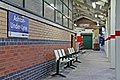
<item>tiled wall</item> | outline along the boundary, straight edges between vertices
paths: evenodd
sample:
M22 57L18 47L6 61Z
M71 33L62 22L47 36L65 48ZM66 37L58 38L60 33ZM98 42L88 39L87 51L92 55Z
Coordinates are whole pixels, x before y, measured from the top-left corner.
M0 9L0 80L36 80L46 76L47 75L52 71L55 69L55 57L53 51L55 49L63 49L67 50L68 47L70 47L70 37L71 33L64 30L60 29L54 27L41 22L30 19L29 20L29 39L12 38L8 38L7 35L7 11Z

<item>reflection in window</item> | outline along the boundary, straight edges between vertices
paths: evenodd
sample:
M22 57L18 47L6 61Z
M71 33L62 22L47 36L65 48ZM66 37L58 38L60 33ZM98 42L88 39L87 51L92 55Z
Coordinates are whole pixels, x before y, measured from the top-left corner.
M56 12L56 22L60 24L62 24L62 14L58 12Z
M69 20L69 28L72 29L73 29L73 25L71 20Z
M2 0L7 2L8 2L8 1L19 6L23 7L23 0Z
M39 15L42 15L42 0L25 0L25 8Z
M43 0L45 1L50 4L54 6L54 0ZM41 0L41 1L42 1L42 0Z
M45 3L44 4L44 14L45 18L49 19L50 20L54 21L54 8Z
M69 16L72 21L72 13L69 9Z
M56 5L57 11L58 9L61 13L62 11L62 2L60 0L56 0Z
M63 25L67 27L68 27L68 17L67 19L64 15L63 18Z
M68 18L68 9L64 4L64 13Z
M63 1L68 7L68 0L63 0Z
M72 9L72 0L69 0L69 7L71 11Z

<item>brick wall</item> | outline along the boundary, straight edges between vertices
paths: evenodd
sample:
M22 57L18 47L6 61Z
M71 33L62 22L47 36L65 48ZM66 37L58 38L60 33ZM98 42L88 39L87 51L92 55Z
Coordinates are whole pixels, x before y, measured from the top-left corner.
M29 29L30 39L38 39L51 40L55 40L66 41L70 41L71 40L70 37L71 36L70 32L65 31L54 27L40 22L30 19L29 20Z
M52 71L55 69L55 57L53 51L55 49L65 49L66 52L67 50L67 48L70 47L70 37L71 33L54 27L41 22L30 19L29 20L29 39L10 38L7 37L7 11L0 9L0 80L36 80L39 78L41 78L47 75Z
M0 9L0 37L5 38L7 38L7 12L3 10Z

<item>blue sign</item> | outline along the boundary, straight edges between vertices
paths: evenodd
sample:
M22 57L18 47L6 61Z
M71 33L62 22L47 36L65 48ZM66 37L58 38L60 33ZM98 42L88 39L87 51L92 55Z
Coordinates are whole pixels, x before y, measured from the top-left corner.
M8 36L11 37L17 37L28 38L29 37L28 30L28 18L24 16L11 12L9 12L8 19Z

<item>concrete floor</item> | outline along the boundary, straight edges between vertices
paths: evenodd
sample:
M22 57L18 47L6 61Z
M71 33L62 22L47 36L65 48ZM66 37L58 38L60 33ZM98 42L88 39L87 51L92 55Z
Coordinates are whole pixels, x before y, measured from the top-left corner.
M111 69L110 68L110 63L109 63L107 58L105 57L105 53L102 51L91 51L93 50L89 51L91 50L87 51L88 52L82 55L81 56L80 58L82 62L81 64L77 63L74 64L78 67L75 69L62 69L61 73L66 75L67 77L68 78L63 78L59 76L53 77L50 76L42 80L115 80L115 70Z

